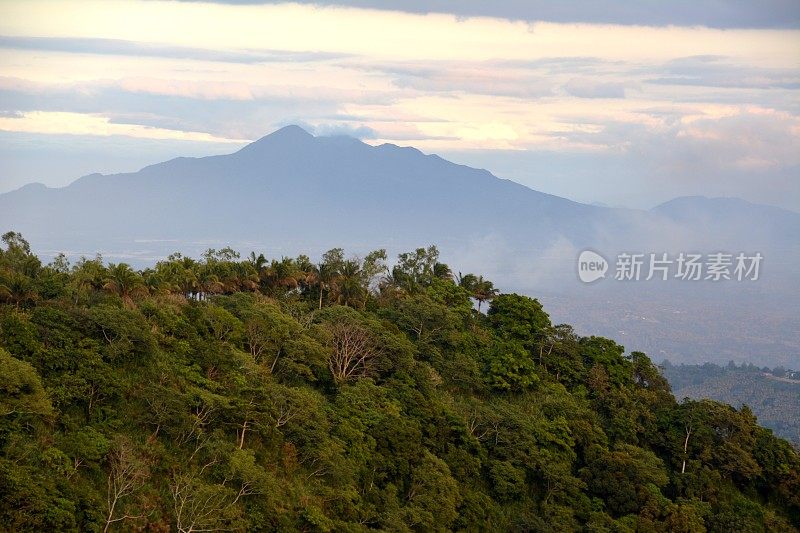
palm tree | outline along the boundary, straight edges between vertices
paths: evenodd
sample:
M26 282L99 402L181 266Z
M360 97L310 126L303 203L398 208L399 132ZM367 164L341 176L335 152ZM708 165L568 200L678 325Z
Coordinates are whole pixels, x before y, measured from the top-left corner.
M467 274L463 274L459 272L456 278L457 285L463 288L469 292L472 293L478 278L473 274L469 273Z
M200 273L198 280L198 284L200 291L200 300L205 299L206 295L211 294L218 294L224 291L225 285L220 281L218 276L211 272L208 268L204 268Z
M185 296L189 294L194 296L200 292L200 279L199 264L194 260L188 257L185 257L175 265L175 273Z
M324 291L328 288L329 292L336 284L341 274L336 264L322 263L317 264L316 268L316 279L319 290L319 309L322 309Z
M450 268L447 264L436 262L433 268L433 277L443 280L448 280L452 281L453 277L453 274Z
M260 277L264 275L266 270L268 266L268 262L263 253L256 256L255 252L251 252L249 257L247 261L251 264Z
M312 263L308 256L300 254L294 262L298 273L298 278L299 286L303 292L307 293L311 288L319 284L319 271L318 266Z
M409 276L396 265L389 271L388 271L381 281L381 290L391 289L395 292L409 292L410 284Z
M484 280L483 276L479 276L475 282L472 291L472 297L478 301L478 312L480 312L481 304L485 301L491 301L500 291L494 287L492 282L488 280Z
M161 294L169 294L173 289L172 285L164 278L163 273L156 270L148 268L142 272L142 276L144 285L150 293L154 295Z
M273 260L270 265L266 270L265 280L271 292L277 291L281 293L290 291L297 288L301 277L301 273L293 259L284 257L279 261Z
M0 301L6 301L13 302L18 309L20 304L27 301L33 301L37 299L38 295L30 278L18 272L7 272L6 275L0 275Z
M156 270L170 291L180 292L184 297L189 298L193 297L198 291L198 283L197 264L193 259L189 258L181 257L177 254L173 254L165 261L159 262L156 266Z
M236 272L236 276L239 288L251 291L255 291L258 289L260 278L257 268L250 261L243 261L234 264L234 269Z
M363 279L360 262L356 260L346 260L342 266L335 287L337 294L337 300L340 304L352 307L360 306L363 303L366 290L363 284Z
M109 264L103 288L122 297L126 301L131 301L131 297L144 289L144 282L141 275L135 271L127 264L123 263L117 264Z
M76 306L81 294L87 291L102 289L108 273L102 264L102 258L98 255L95 259L90 260L85 258L81 258L74 268L71 282L74 287L75 299Z

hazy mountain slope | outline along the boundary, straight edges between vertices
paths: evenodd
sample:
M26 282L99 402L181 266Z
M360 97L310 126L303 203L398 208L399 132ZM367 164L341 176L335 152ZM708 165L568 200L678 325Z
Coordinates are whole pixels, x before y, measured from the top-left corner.
M771 243L777 242L797 244L800 240L797 231L800 226L800 214L776 207L756 204L737 198L711 198L692 196L677 198L656 207L651 212L667 217L680 224L708 230L726 237L721 244L736 244L744 240Z

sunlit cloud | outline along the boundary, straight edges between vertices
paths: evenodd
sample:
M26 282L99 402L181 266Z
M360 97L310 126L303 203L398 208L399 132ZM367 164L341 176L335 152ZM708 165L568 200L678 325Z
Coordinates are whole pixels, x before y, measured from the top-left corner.
M647 157L646 167L669 167L677 182L699 172L712 177L731 168L761 178L769 173L792 176L800 146L800 31L796 29L749 29L699 26L609 24L604 16L578 23L530 21L517 17L497 18L409 12L300 4L231 5L221 2L11 0L0 3L0 129L6 132L127 137L131 139L189 139L214 145L257 138L284 124L300 123L319 134L350 134L373 144L389 142L435 152L495 151L499 154L537 152L609 157ZM660 170L638 178L644 182L665 178ZM791 203L799 194L783 192L778 200ZM800 191L793 178L787 188Z

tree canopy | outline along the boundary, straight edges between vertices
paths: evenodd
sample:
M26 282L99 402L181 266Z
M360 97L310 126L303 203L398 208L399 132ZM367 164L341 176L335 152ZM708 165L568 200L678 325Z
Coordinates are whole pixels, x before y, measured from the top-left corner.
M567 325L553 324L537 299L500 292L479 274L454 275L432 246L401 255L392 267L381 249L360 259L334 248L315 263L307 257L269 259L254 253L243 259L229 247L194 259L175 254L143 271L91 257L71 265L63 255L44 266L19 233L6 233L0 255L0 527L9 531L593 531L713 532L796 531L800 526L800 457L792 446L759 425L752 411L707 400L677 402L659 369L641 352L630 353L609 338L579 336ZM485 315L477 305L490 303Z

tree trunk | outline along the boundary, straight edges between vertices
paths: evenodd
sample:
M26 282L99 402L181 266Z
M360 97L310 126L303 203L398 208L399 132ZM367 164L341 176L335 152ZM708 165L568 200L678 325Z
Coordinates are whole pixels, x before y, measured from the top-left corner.
M247 431L248 422L246 419L243 423L239 444L239 449L242 449L244 444L246 429Z
M681 475L685 473L686 463L686 457L688 448L688 444L691 433L691 429L687 427L686 430L686 436L684 444L684 455L682 467L681 471Z
M111 524L112 522L113 524L113 517L115 508L117 501L116 497L115 497L111 505L104 529L104 533L107 533Z

